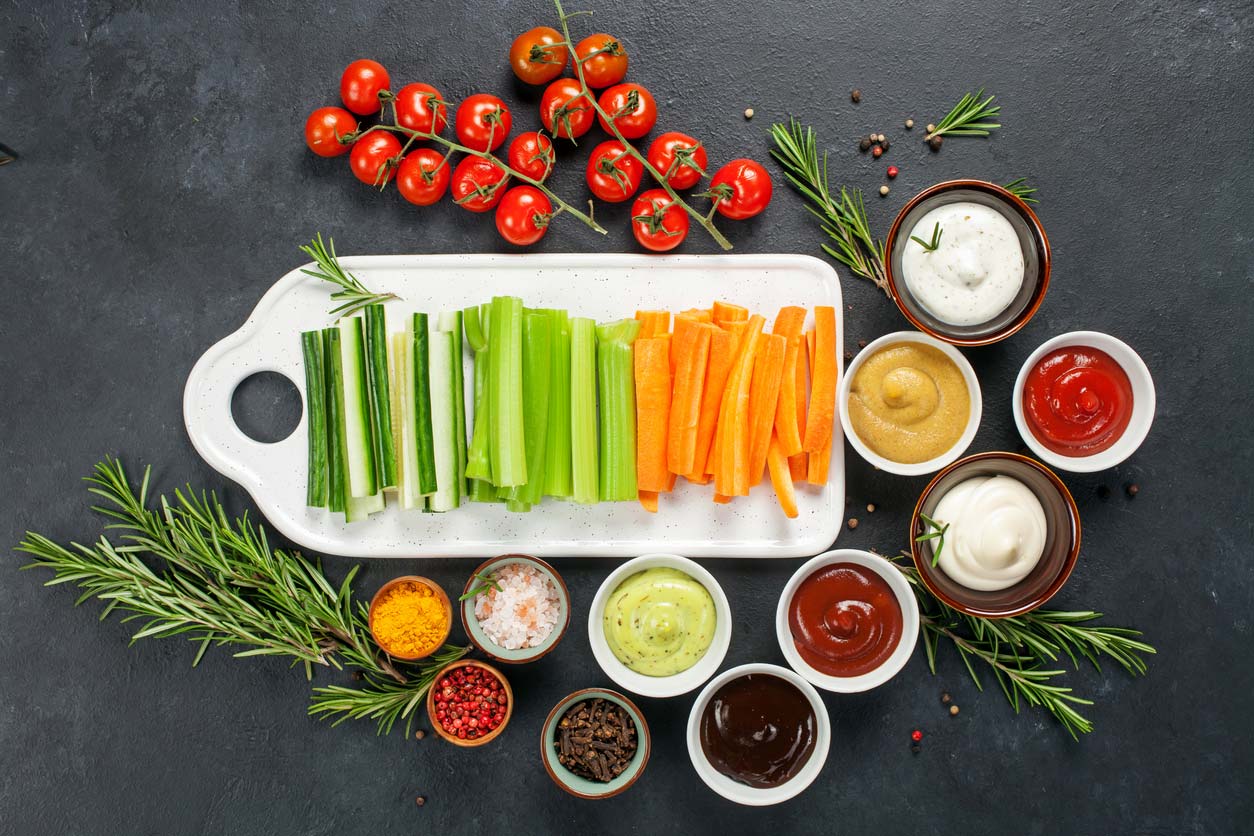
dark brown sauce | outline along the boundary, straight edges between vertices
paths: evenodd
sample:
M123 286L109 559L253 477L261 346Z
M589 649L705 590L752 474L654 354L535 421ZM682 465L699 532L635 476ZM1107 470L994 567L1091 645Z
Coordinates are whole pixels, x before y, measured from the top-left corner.
M815 747L817 732L817 721L808 697L789 681L771 674L747 674L724 683L713 695L701 716L700 735L703 752L716 770L736 781L758 789L779 786L794 777L808 761Z

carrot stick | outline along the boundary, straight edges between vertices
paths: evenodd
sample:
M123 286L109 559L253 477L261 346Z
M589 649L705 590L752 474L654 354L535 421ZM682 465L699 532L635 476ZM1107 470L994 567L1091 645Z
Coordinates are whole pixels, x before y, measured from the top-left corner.
M662 310L638 310L634 316L642 324L637 338L648 338L670 331L670 312Z
M775 429L779 437L781 447L786 457L802 452L802 440L796 416L797 412L796 366L806 314L805 308L790 306L782 308L775 322L772 333L783 336L787 341L787 345L775 419Z
M716 441L717 460L714 469L716 491L727 496L743 496L749 493L749 447L750 437L749 414L750 388L755 360L765 320L761 315L753 315L748 322L725 390L720 411L718 435L722 438Z
M753 369L749 402L749 443L748 478L750 486L761 482L766 468L768 448L771 442L776 415L778 398L781 386L788 340L783 335L771 334L761 337Z
M831 306L817 306L815 310L814 348L811 364L811 391L803 447L806 452L820 452L827 441L831 438L835 413L837 370L835 338L835 311Z
M639 502L645 510L651 513L657 513L659 506L659 493L655 491L638 490Z
M723 326L727 323L748 321L749 313L746 308L725 302L715 301L711 310L713 322L718 325Z
M806 337L799 337L795 371L796 377L795 383L796 401L796 419L799 436L804 437L806 421L807 401L807 381L808 351L803 347L807 345ZM800 452L788 457L789 468L794 481L805 481L808 471L808 454Z
M706 481L706 465L709 458L726 381L731 369L735 344L733 336L727 331L717 329L712 331L705 379L702 391L699 423L694 450L693 466L686 475L692 481L703 485Z
M823 448L818 451L806 454L806 481L811 484L823 486L827 482L832 451L832 443L830 433ZM813 368L815 352L817 347L816 332L812 330L806 333L807 344L811 367Z
M678 317L675 323L671 354L674 373L667 445L667 469L673 474L687 474L695 469L696 446L700 420L702 396L709 357L712 336L718 329L688 318Z
M732 497L723 495L716 492L713 497L713 502L720 504L726 504L731 503Z
M783 454L777 437L773 435L770 441L767 456L767 464L772 484L781 507L787 517L791 519L798 516L795 490L787 459Z
M669 362L669 340L653 337L644 339L637 338L633 344L637 418L637 490L650 491L663 491L667 489L669 476L666 467L667 437L671 396L671 380Z
M691 308L676 314L676 319L685 318L708 324L712 323L712 315L711 310L707 309Z

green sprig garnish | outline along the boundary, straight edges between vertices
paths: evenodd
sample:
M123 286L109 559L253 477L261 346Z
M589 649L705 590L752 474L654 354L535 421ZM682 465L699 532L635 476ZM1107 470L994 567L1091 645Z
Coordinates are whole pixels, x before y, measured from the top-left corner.
M921 543L933 540L937 541L933 550L932 566L937 567L945 542L944 537L950 527L950 523L941 524L927 515L920 513L920 518L927 527L924 533L916 536L915 543Z
M485 593L491 589L503 591L498 581L492 575L485 575L477 572L472 574L472 578L479 580L481 583L471 588L465 592L459 597L459 601L464 601L475 598L481 593Z
M1039 204L1038 200L1030 195L1037 193L1038 189L1027 184L1026 179L1021 177L1014 180L1004 185L1005 189L1018 197L1026 203L1031 204Z
M314 261L319 269L313 270L302 268L302 272L313 277L339 286L341 289L331 294L331 299L343 302L329 312L333 315L347 316L371 304L377 303L399 298L394 293L375 293L366 288L359 280L340 265L335 251L333 238L325 246L319 232L309 245L299 248Z
M929 140L937 136L989 136L992 130L1002 127L998 122L981 121L997 117L1000 112L1000 105L991 105L995 97L991 95L984 99L984 88L976 92L964 95L958 104L923 138Z
M936 250L939 246L943 231L938 222L934 225L931 241L928 242L916 236L910 236L910 240L915 241L927 251L931 252Z

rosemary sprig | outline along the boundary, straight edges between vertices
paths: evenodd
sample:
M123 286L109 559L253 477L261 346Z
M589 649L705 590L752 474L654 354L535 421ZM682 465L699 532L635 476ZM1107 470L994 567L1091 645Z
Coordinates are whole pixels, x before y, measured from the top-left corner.
M920 513L920 517L928 528L926 532L914 538L916 543L921 543L933 540L937 541L933 552L932 567L937 566L945 543L945 535L951 524L947 523L942 525L927 515Z
M315 278L333 283L342 289L331 294L331 299L343 302L331 310L332 315L347 316L371 304L398 298L394 293L375 293L366 288L354 275L344 270L338 261L335 251L333 239L328 239L328 244L324 244L319 232L309 245L299 248L314 261L318 269L312 270L302 268L302 272Z
M476 572L471 576L482 582L463 593L459 598L459 601L464 601L475 598L481 593L487 592L490 589L496 589L499 593L502 589L498 581L490 575L486 575Z
M822 229L833 239L835 245L822 244L824 251L858 275L870 280L886 294L890 296L886 277L884 244L872 237L861 190L840 188L839 197L834 196L829 185L826 152L819 154L814 131L791 118L788 126L778 123L771 125L771 135L775 145L770 153L783 168L790 182L809 202L806 208L820 220Z
M214 493L176 491L172 500L161 496L149 507L150 469L145 469L137 494L119 461L110 458L97 464L88 489L103 502L93 508L111 519L105 529L120 532L118 545L103 536L93 547L74 543L68 548L30 531L16 549L35 557L25 568L42 567L54 572L47 586L73 582L81 591L76 605L93 598L106 602L101 619L116 611L125 614L123 622L140 621L131 643L143 638L185 636L198 646L191 664L196 665L211 646L236 647L235 656L281 655L302 666L310 679L314 666L359 668L365 679L361 700L408 695L415 705L421 701L433 673L452 655L461 656L470 648L445 647L440 654L415 666L394 662L375 645L369 634L366 607L352 598L351 585L357 571L353 568L338 587L332 586L319 567L296 554L270 548L264 529L251 524L246 516L232 522ZM314 702L319 715L359 716L329 703L315 691ZM381 734L399 717L411 717L413 707L407 702L396 712L377 717Z
M1000 105L990 105L995 97L991 95L984 99L984 89L982 88L975 93L967 93L951 111L925 135L924 139L929 140L937 136L989 136L992 130L1001 127L1000 123L984 121L998 116L1000 112Z
M1026 203L1033 204L1038 204L1039 200L1031 196L1039 190L1035 187L1027 185L1026 178L1020 177L1004 185L1005 189L1018 197Z
M930 670L934 675L940 639L950 640L978 689L984 688L972 660L985 663L1017 714L1023 704L1041 707L1053 714L1073 738L1092 731L1093 725L1076 707L1092 705L1093 701L1078 695L1069 687L1056 683L1068 671L1055 666L1064 654L1076 668L1082 656L1100 672L1100 656L1108 656L1133 676L1146 674L1148 667L1141 654L1156 654L1155 648L1137 638L1143 634L1133 629L1087 624L1103 615L1092 611L1062 611L1040 610L1020 616L998 619L979 618L955 611L933 596L922 583L916 568L910 562L910 555L902 553L892 560L910 583L919 602L924 644Z
M915 241L927 251L932 252L938 249L943 231L938 222L934 225L934 227L930 243L916 236L910 236L910 240Z
M403 685L390 680L367 674L362 688L335 686L314 687L308 714L321 718L333 718L331 723L333 727L349 719L370 719L376 722L379 734L387 734L398 720L404 719L406 735L410 732L415 714L440 671L449 664L465 656L470 648L447 646L425 660L419 677L411 683Z

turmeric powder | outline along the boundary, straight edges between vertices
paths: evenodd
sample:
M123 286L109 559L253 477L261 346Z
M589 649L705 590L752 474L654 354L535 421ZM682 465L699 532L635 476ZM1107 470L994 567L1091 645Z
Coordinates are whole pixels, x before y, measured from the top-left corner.
M371 620L371 631L377 643L388 653L401 658L412 659L431 654L447 636L449 627L449 610L440 596L429 585L407 580L396 584L384 592L374 604Z

